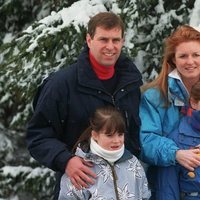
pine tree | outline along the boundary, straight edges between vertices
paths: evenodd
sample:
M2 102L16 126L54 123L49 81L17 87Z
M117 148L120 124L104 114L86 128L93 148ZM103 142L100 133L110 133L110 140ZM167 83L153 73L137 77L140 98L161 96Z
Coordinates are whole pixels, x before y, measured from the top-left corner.
M27 122L32 114L32 101L38 87L49 74L76 61L77 58L85 42L86 30L87 23L90 17L96 13L102 11L111 11L120 15L125 23L126 27L125 44L123 49L137 64L143 75L145 81L154 78L159 71L162 52L163 39L168 36L170 32L179 25L189 23L189 17L194 5L194 0L171 1L153 0L129 0L125 1L117 0L100 1L90 0L83 0L71 4L75 1L47 1L16 1L12 0L10 6L10 17L13 10L18 15L26 9L28 17L24 16L14 21L10 18L6 20L6 3L1 3L0 11L4 13L0 24L3 24L3 20L8 22L3 26L2 39L6 34L6 26L10 28L8 32L12 32L14 38L6 43L1 40L0 53L0 130L0 158L2 158L0 162L0 197L8 198L17 197L21 200L29 198L30 199L51 199L53 191L54 177L54 172L40 165L30 157L26 149L25 140L25 126ZM45 10L48 16L42 19L41 10ZM81 13L76 12L81 7ZM32 2L32 7L27 3ZM28 6L22 8L22 4Z

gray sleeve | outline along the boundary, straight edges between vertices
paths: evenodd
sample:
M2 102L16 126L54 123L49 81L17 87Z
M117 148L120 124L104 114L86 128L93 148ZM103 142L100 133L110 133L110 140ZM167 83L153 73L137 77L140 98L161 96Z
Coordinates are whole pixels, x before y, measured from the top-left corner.
M70 180L66 175L67 174L64 174L61 179L60 186L60 190L58 200L88 200L90 197L91 196L89 191L85 189L79 190L76 189L72 184Z

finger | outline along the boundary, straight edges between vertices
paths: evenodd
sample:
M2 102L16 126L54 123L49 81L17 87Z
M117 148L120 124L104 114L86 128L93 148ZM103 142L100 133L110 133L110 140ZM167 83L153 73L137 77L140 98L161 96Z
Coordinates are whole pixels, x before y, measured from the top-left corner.
M83 164L89 167L92 167L94 165L92 164L94 163L90 162L83 160L83 162L82 160Z
M185 164L184 167L190 171L194 171L194 169L191 165Z
M191 166L195 167L195 168L200 166L200 161L199 157L195 157L194 162L193 160L193 165Z
M79 190L81 189L81 187L76 181L74 178L71 178L70 180L72 184L72 186L73 184L75 188Z
M93 174L94 177L96 177L96 173L95 175L91 170L90 171L87 167L85 171L84 169L79 175L79 177L86 183L93 184L96 182L91 178ZM90 172L91 174L91 175L88 173L86 172Z
M78 177L76 178L76 182L82 190L83 186L84 188L88 188L90 186L81 178L83 177Z
M200 153L200 149L198 148L194 148L196 149L192 149L192 152L196 153L196 154Z
M85 166L84 166L82 170L82 172L84 172L83 176L86 177L90 176L91 177L96 178L96 174L89 168ZM84 180L85 180L85 179L84 178Z

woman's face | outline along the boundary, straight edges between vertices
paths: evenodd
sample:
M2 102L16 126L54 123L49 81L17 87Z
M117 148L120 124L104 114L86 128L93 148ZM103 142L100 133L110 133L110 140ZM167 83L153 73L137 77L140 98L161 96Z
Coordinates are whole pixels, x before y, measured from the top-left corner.
M187 82L189 81L193 82L193 83L198 81L199 80L200 72L200 42L196 41L189 41L187 42L183 42L179 44L176 48L175 53L174 63L176 64L177 69L179 72L183 81Z

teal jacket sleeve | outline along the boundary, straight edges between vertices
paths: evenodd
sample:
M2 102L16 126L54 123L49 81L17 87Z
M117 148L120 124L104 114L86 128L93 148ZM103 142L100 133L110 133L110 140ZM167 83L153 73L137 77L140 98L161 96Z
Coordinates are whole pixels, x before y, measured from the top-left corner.
M178 111L172 107L166 108L168 107L164 106L162 101L161 101L159 92L155 89L151 89L146 91L143 95L141 99L140 109L141 125L140 135L141 149L141 159L145 162L149 164L163 166L169 166L175 164L175 155L178 148L174 141L166 137L173 129L175 125L175 121L178 121Z

